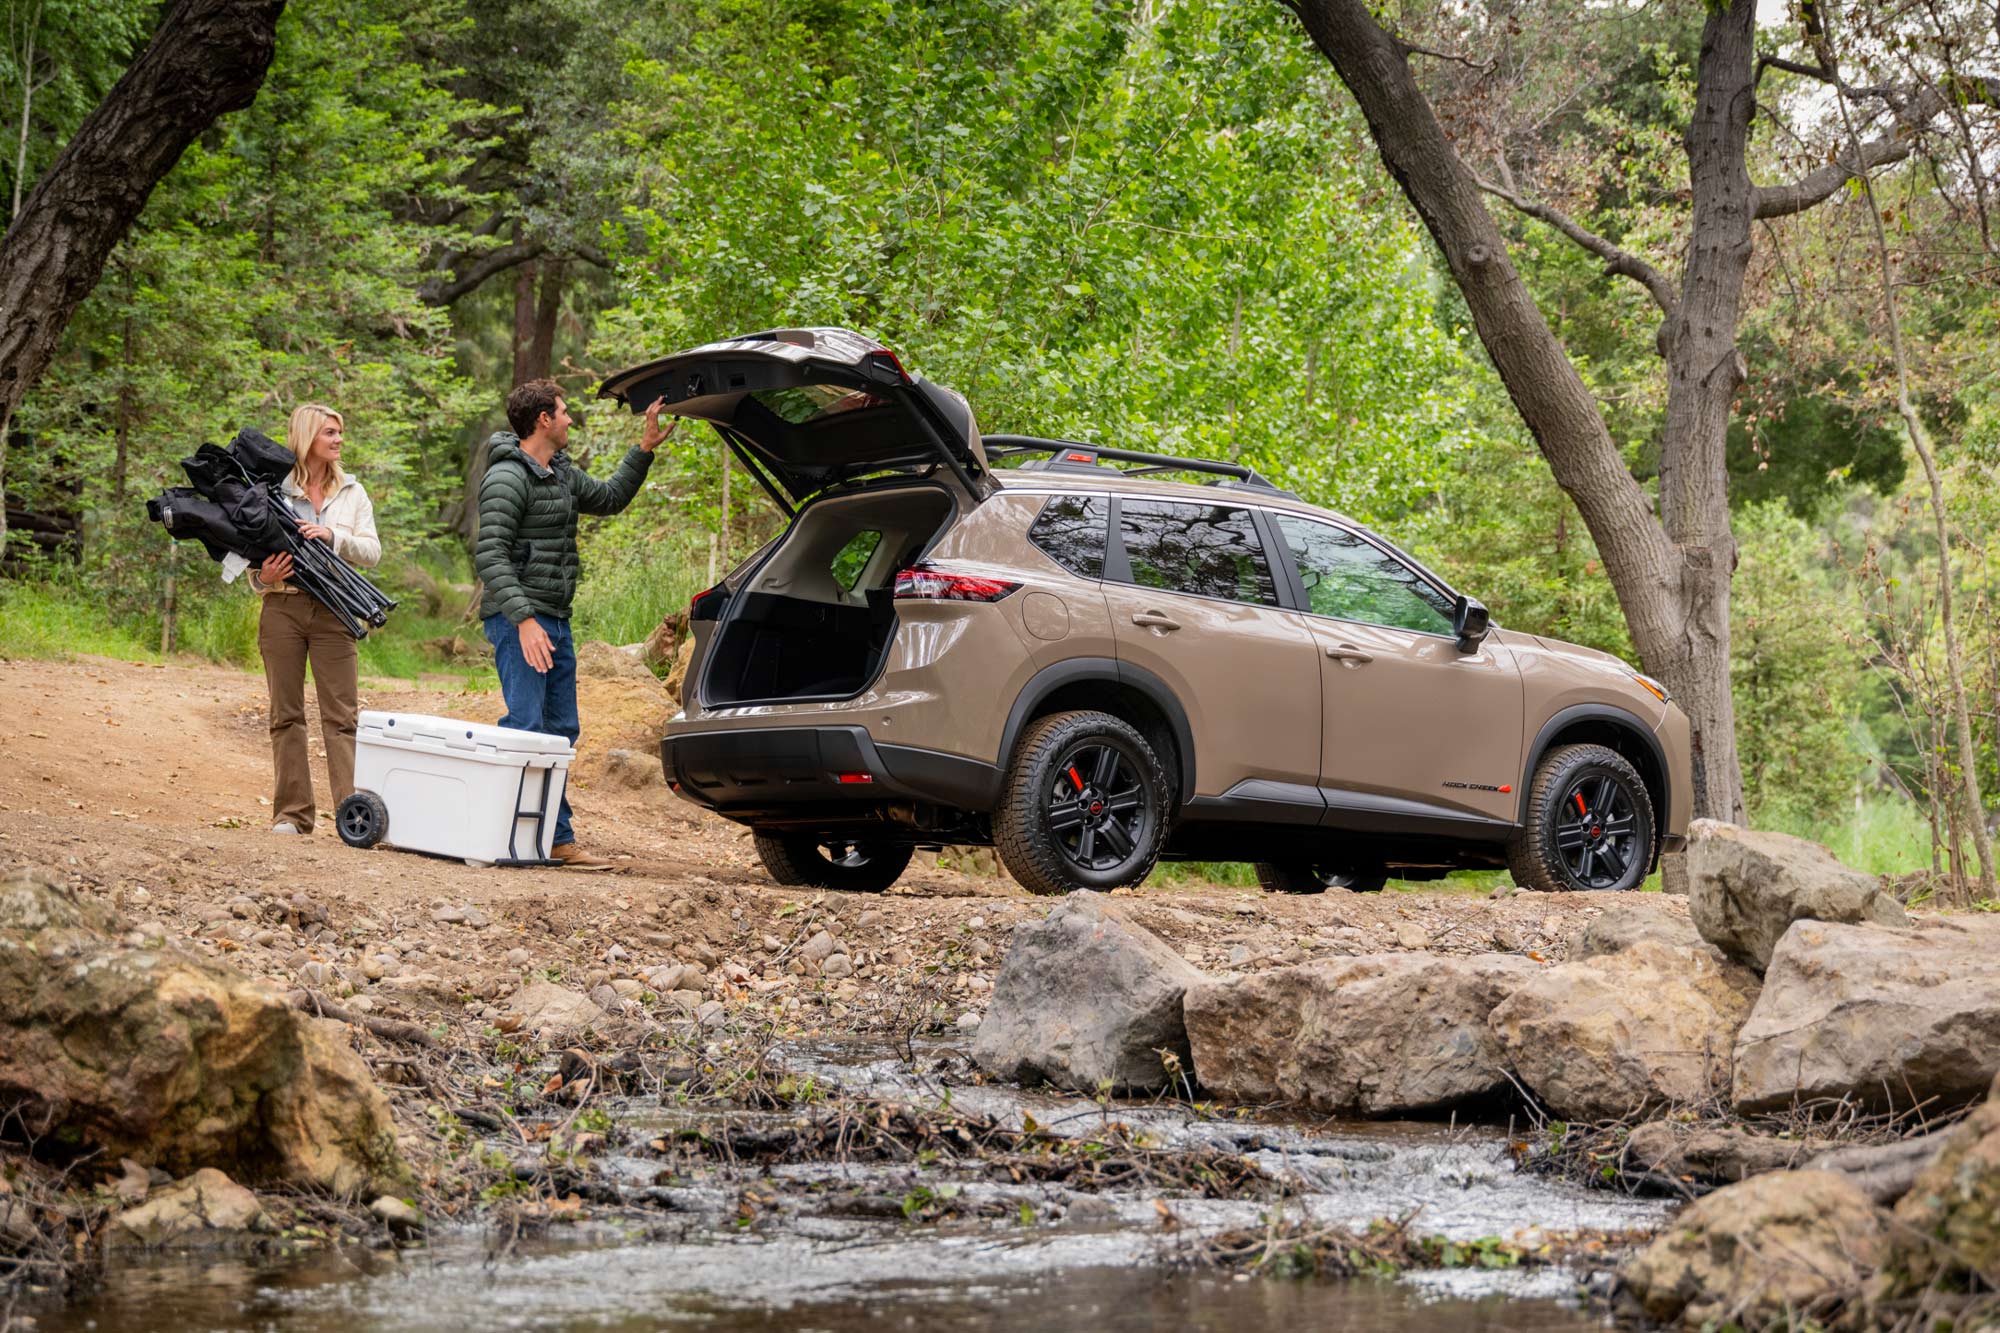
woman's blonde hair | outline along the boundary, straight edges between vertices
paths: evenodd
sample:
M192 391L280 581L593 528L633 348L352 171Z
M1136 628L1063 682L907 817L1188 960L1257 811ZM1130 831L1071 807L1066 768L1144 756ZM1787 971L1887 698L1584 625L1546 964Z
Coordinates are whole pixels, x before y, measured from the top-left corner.
M307 459L311 446L328 418L340 423L344 432L344 417L338 411L317 403L305 403L297 407L290 416L287 431L287 445L296 458L292 479L302 490L307 482ZM333 466L332 481L335 491L345 482L345 474L337 462Z

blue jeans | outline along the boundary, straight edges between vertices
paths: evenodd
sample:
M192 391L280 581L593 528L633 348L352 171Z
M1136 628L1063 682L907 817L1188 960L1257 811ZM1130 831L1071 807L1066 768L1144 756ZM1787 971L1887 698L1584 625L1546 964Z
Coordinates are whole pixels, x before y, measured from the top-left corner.
M495 659L507 712L499 721L501 726L563 737L574 746L581 731L576 690L576 657L568 620L537 615L535 619L551 640L553 665L543 674L528 664L521 649L518 629L505 615L497 614L484 620L484 632L495 650ZM557 846L574 842L570 806L565 793L555 824L553 842Z

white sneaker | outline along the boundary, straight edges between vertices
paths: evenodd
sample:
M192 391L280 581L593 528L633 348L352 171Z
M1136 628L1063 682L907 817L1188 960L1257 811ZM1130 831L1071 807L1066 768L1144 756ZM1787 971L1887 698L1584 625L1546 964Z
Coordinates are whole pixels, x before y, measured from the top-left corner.
M299 829L289 821L279 821L272 826L270 832L276 834L299 835Z

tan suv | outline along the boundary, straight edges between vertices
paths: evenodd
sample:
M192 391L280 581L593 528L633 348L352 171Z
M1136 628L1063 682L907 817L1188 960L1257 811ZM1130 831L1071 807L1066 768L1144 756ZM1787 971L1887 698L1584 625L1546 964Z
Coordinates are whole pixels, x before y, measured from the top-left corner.
M896 880L917 848L991 844L1014 877L1037 894L1137 883L1160 858L1253 862L1268 890L1379 889L1389 876L1430 880L1457 868L1508 866L1519 883L1542 890L1633 889L1682 837L1691 808L1688 722L1660 685L1606 654L1490 626L1486 610L1369 530L1279 490L1247 468L1060 441L980 435L965 400L905 370L887 348L842 329L761 332L694 349L611 376L600 392L637 410L661 396L674 414L708 420L790 522L782 535L694 601L685 704L661 743L667 777L682 796L751 828L766 868L782 884L878 892Z

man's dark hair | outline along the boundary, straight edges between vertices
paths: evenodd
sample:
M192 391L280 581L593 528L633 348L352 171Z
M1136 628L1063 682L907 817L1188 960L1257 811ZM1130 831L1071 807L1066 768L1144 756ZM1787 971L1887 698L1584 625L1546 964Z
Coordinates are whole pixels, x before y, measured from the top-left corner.
M525 438L532 434L541 415L547 412L553 419L558 401L566 396L554 379L545 377L527 381L516 386L507 396L505 408L509 424L517 436Z

